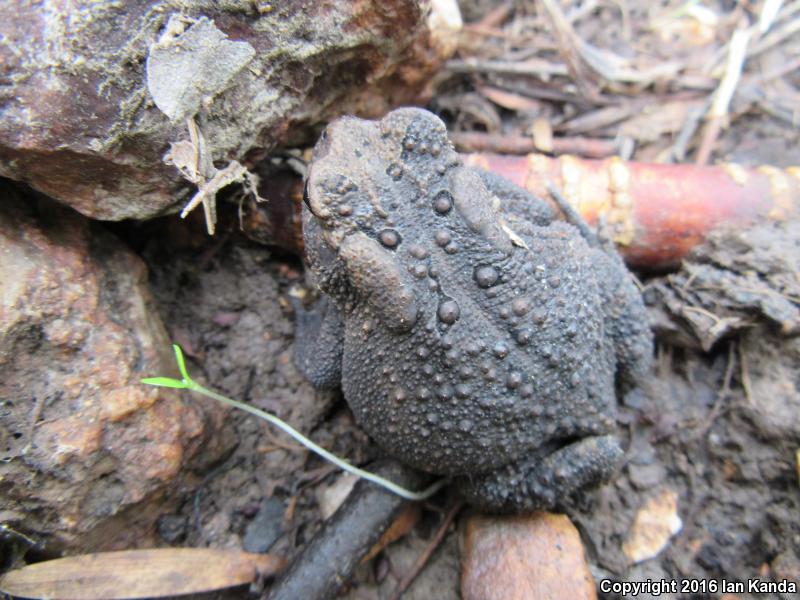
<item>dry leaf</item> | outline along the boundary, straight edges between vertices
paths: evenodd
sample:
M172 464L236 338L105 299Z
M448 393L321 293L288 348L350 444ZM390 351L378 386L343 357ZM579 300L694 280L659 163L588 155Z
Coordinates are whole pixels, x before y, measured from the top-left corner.
M35 599L70 600L115 600L160 597L217 590L253 582L259 574L266 576L276 573L285 567L285 559L272 555L253 554L240 551L202 548L162 548L89 554L69 557L33 564L6 574L0 581L0 593Z
M408 535L415 527L422 513L420 504L416 502L412 503L408 503L406 506L367 554L361 559L361 564L367 563L371 560L388 545Z
M678 495L673 489L666 489L650 499L638 510L627 540L623 545L623 552L635 564L657 556L666 546L672 536L682 529L682 521L678 514Z
M178 122L197 114L205 98L212 98L226 89L232 80L255 56L255 50L248 42L228 40L226 35L215 26L214 22L204 17L196 21L180 15L172 15L165 32L157 42L150 47L146 65L148 89L157 107L173 121Z
M323 519L326 520L332 516L346 500L359 478L351 473L343 473L330 485L325 485L317 487L316 496L317 500Z

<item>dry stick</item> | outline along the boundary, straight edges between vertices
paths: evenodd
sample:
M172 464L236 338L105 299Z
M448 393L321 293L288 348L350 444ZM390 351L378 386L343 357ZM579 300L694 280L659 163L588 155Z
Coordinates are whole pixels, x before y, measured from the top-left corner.
M728 114L728 109L741 75L746 55L747 46L751 37L751 31L744 29L738 29L734 33L730 46L729 58L725 74L716 91L703 133L703 137L696 156L695 164L703 166L707 163L720 132Z
M796 58L787 63L778 67L754 76L750 76L745 79L746 86L756 86L784 76L800 67L800 58Z
M593 110L572 118L558 125L559 131L570 134L583 134L617 124L624 120L628 119L632 114L640 110L646 102L627 102L623 104L607 106Z
M464 505L462 501L456 501L449 510L437 532L426 548L418 558L412 568L402 579L387 600L399 600L402 595L407 589L425 566L436 549L442 542L452 522Z
M508 20L514 9L514 3L509 1L501 4L484 15L476 24L482 27L491 28L500 26Z
M763 7L759 16L758 25L758 29L761 34L765 33L768 30L782 8L783 0L765 0Z
M553 29L553 32L558 43L558 51L566 63L573 80L583 96L593 99L599 95L599 90L585 61L585 57L580 54L580 41L576 32L565 16L558 3L553 0L541 0Z
M698 439L705 435L711 427L721 411L722 403L729 397L733 373L736 362L736 344L730 342L728 350L727 364L723 379L723 384L717 395L711 410L701 426L691 437L691 439Z
M462 30L464 33L468 33L486 37L493 37L513 41L520 41L520 36L517 34L507 32L497 28L484 26L480 24L465 24Z
M599 4L598 0L588 0L578 7L573 7L566 15L566 20L571 24L572 24L587 16L595 10Z
M742 385L748 405L753 406L753 399L747 354L740 342L738 345L738 352L740 361L741 373L740 373Z
M364 481L359 481L344 503L294 559L288 569L281 574L268 592L268 600L293 600L299 598L306 600L322 600L334 597L347 582L363 557L377 542L406 504L406 500ZM414 471L394 461L384 461L381 465L371 469L405 486L418 487L430 480L428 476Z
M771 27L777 21L788 19L800 11L800 1L796 1L786 6L772 19L766 19L750 26L745 30L754 35L763 35L768 30L763 27ZM730 53L730 42L718 50L703 71L712 75L718 76L720 71L720 64L723 58ZM767 38L762 38L748 50L747 58L753 55L754 51L762 51L767 48L761 48L761 44L767 43L771 46L773 42L767 42ZM762 8L762 16L769 7L765 4Z
M685 121L671 149L671 156L675 161L680 163L684 161L687 153L689 144L702 121L703 115L707 113L711 105L712 100L710 96L702 106L689 110Z
M779 99L772 99L765 96L761 90L751 87L741 91L742 97L748 101L756 105L768 115L778 120L784 121L789 127L793 129L797 127L798 117L798 106L800 106L800 99L790 104L782 104Z
M594 101L590 101L578 95L550 88L540 87L532 87L536 83L531 81L531 85L527 85L519 81L511 80L506 81L495 81L490 83L499 88L525 96L533 99L569 103L573 104L580 109L588 109L597 106L612 105L617 101L607 97L601 97Z
M568 76L568 69L562 64L554 63L541 59L528 59L524 61L516 62L468 58L460 60L458 59L450 60L445 63L445 69L453 73L490 73L502 75L514 75L537 76L543 79L548 79L553 76Z
M27 442L23 451L24 452L33 445L33 438L35 429L42 412L45 398L44 394L39 394L36 399L29 422L28 429L26 433Z
M513 155L524 155L539 151L557 154L570 154L592 158L605 158L615 155L618 150L614 140L590 138L577 136L571 137L554 137L548 147L538 147L534 138L517 135L490 134L481 132L459 132L450 134L450 138L458 150L462 152L488 152Z
M774 32L758 41L747 54L748 58L762 53L768 50L782 42L786 39L795 35L800 29L800 18L796 18L784 26L775 30Z

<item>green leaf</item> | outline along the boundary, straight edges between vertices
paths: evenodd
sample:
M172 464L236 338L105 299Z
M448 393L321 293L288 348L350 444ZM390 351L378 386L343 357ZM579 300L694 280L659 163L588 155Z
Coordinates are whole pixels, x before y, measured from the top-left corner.
M191 380L186 369L184 358L180 346L176 344L173 344L173 348L175 355L179 371L183 378L185 382L190 382Z
M149 378L144 378L140 380L142 384L164 387L184 389L188 387L186 381L176 379L167 377L153 377Z

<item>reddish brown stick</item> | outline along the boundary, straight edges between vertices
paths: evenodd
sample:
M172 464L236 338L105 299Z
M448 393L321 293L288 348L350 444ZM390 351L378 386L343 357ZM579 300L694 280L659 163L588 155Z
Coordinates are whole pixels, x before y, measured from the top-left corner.
M586 160L568 156L552 158L537 153L522 157L484 154L475 154L464 157L467 164L493 171L543 198L548 198L546 186L549 181L559 188L567 199L591 225L602 219L609 225L614 240L628 264L640 269L665 269L675 265L714 229L740 227L760 219L783 220L800 212L800 167L791 167L785 170L764 166L752 169L734 165L707 166L652 164L625 162L620 159Z
M635 268L647 270L663 270L673 267L714 229L740 227L762 219L783 220L800 213L800 167L781 169L765 166L752 169L734 165L705 166L648 164L622 161L618 158L599 160L580 159L570 156L551 158L541 154L514 156L480 153L463 156L466 164L493 171L542 198L548 198L546 184L553 183L591 225L603 220L627 263ZM299 212L302 199L302 182L297 175L291 185L278 186L265 179L260 193L269 200L244 219L245 232L261 241L268 241L295 252L302 252Z
M436 549L442 543L451 524L464 505L461 501L456 501L448 511L434 537L416 560L411 570L404 576L390 596L388 600L399 600L417 576L428 562L431 556Z

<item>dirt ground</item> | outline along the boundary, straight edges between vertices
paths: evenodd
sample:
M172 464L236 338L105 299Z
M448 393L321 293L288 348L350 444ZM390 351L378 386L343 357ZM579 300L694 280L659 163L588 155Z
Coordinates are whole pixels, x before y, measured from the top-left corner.
M619 421L627 449L625 464L615 481L575 498L565 509L580 531L595 580L788 578L800 582L800 493L797 456L800 440L800 323L797 319L800 253L797 226L791 224L743 237L739 231L720 238L689 261L720 284L691 298L680 296L692 274L640 275L658 337L656 373L646 385L629 393L620 404ZM206 237L202 220L167 217L143 224L110 226L144 258L148 265L151 285L170 333L189 358L189 371L210 387L278 415L328 449L361 465L379 453L355 424L339 392L315 392L292 364L294 321L289 297L293 288L304 283L301 259L250 241L238 229L235 205L220 206L221 220L216 238ZM203 484L188 493L178 513L162 515L158 526L164 544L242 548L293 556L322 524L322 496L342 477L336 470L246 413L230 411L233 448L224 460L199 476ZM800 131L780 119L747 105L718 139L712 158L748 165L800 166ZM433 536L451 496L446 490L427 503L414 530L359 569L342 597L363 600L387 597ZM429 105L456 130L508 131L525 127L524 111L495 106L474 91L491 82L470 73L443 77ZM632 566L621 549L638 509L646 500L665 490L675 492L683 527L658 557ZM462 515L403 598L411 599L459 599L459 550ZM686 324L675 318L675 307L682 302L735 321L706 351L686 341ZM621 18L615 3L593 3L603 5L595 21L576 21L576 28L595 43L624 52L652 48L659 40L645 36L635 45L608 34ZM737 296L737 286L753 277L789 304L783 332L771 309ZM662 131L648 143L640 142L632 159L655 159L673 144L675 131ZM569 99L550 102L543 94L541 109L564 124L571 116L552 107L569 105ZM523 11L504 26L508 35L523 35L529 23ZM487 53L490 42L482 38L464 45L461 55ZM203 598L257 597L259 590L236 590ZM486 2L472 2L468 14L474 21L486 14ZM786 86L799 85L797 70L780 78ZM628 87L613 99L633 99L638 92ZM597 125L599 134L617 131L618 123ZM628 13L634 28L644 9ZM661 53L679 55L673 46ZM700 593L681 597L718 597Z
M577 498L566 510L581 531L596 580L641 581L647 579L781 577L800 577L800 498L795 453L800 444L800 338L783 336L765 316L743 308L751 320L747 327L718 341L709 353L673 344L674 331L662 328L657 351L657 370L652 381L625 397L618 417L628 444L626 464L614 482ZM302 283L302 265L299 259L250 242L237 230L231 206L226 231L218 238L206 239L200 221L183 225L169 217L124 233L149 264L152 287L172 336L190 356L190 370L218 390L277 414L339 454L361 464L378 453L358 429L339 393L319 393L303 380L292 362L293 320L288 297L293 287ZM317 530L321 521L319 494L341 476L321 461L248 415L235 411L229 413L237 444L227 459L203 476L203 485L189 495L178 514L162 516L160 532L165 542L193 546L238 547L264 551L250 540L275 540L269 551L290 556ZM441 518L449 496L445 491L428 504L415 530L358 570L345 598L385 598L425 547ZM658 558L632 567L620 549L638 508L659 489L677 492L683 528ZM454 528L404 598L459 598L459 528ZM732 154L745 163L762 163L761 150L774 161L800 162L800 151L786 154L787 135L767 120L750 119L730 141ZM751 259L768 264L770 251L786 265L800 265L797 228L788 225L766 235ZM746 255L741 246L723 238L714 248L698 253L695 262L722 271L727 257ZM663 322L663 289L675 285L668 277L644 278L645 296L651 305L654 323ZM779 264L771 274L781 276Z

